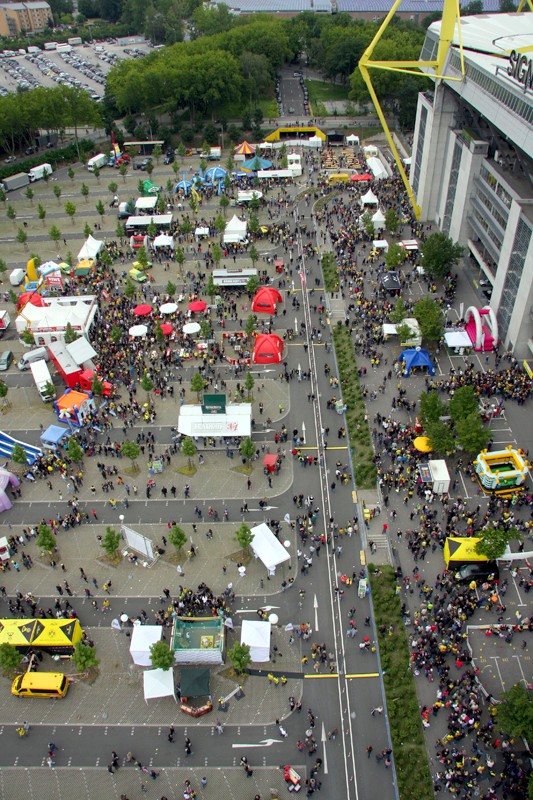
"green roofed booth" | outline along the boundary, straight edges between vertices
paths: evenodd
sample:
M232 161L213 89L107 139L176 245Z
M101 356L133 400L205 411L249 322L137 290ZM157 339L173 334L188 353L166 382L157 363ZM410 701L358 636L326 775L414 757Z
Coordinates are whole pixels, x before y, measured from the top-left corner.
M202 667L198 668L194 667L181 668L180 675L180 691L181 699L180 710L184 713L195 718L202 716L212 711L212 703L210 693L210 672L209 668ZM190 700L191 698L195 699L200 697L205 699L201 705L191 705Z

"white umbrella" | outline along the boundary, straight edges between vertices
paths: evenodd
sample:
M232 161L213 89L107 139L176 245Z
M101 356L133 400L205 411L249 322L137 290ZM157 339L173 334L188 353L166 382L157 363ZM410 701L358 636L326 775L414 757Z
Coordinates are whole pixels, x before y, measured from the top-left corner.
M198 332L202 329L201 328L200 324L196 322L192 322L184 324L183 329L182 329L185 334L193 334Z
M129 330L129 335L134 338L143 337L147 335L148 329L146 325L134 325Z
M169 302L164 304L160 307L160 312L163 314L171 314L176 312L178 308L177 304L173 302Z

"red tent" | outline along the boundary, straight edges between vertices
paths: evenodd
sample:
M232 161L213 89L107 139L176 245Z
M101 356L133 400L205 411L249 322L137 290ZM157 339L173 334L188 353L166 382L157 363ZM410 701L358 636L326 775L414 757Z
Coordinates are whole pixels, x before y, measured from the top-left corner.
M282 361L284 345L282 339L278 336L274 334L260 334L256 339L252 359L253 363L258 364L280 363Z
M152 306L148 304L140 304L133 309L134 316L139 317L145 316L149 315L152 311Z
M40 307L45 306L45 301L43 297L39 294L35 292L26 292L20 294L17 299L17 310L21 310L28 302L35 306Z
M278 458L279 458L277 454L266 454L263 460L263 464L269 472L275 472L278 462Z
M274 314L276 310L276 304L282 302L282 297L280 293L276 288L269 286L261 286L258 290L253 300L252 307L252 312L257 313L263 313Z
M169 335L171 334L173 330L173 326L169 323L161 323L160 327L164 335Z
M198 300L197 300L190 302L188 307L191 312L201 312L205 310L207 306L207 305L204 301Z
M372 181L373 179L373 175L367 173L361 174L359 174L355 173L350 176L350 180L354 182L367 181Z

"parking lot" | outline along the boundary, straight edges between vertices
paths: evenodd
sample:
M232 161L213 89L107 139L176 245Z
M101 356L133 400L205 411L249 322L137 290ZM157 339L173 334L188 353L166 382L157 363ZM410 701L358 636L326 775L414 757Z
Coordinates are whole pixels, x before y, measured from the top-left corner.
M77 86L84 89L97 101L103 96L107 73L120 59L139 58L151 51L148 43L124 45L108 42L69 46L63 50L41 50L37 52L5 54L0 60L0 95L5 96L12 92L36 88L40 86L51 87L58 85Z

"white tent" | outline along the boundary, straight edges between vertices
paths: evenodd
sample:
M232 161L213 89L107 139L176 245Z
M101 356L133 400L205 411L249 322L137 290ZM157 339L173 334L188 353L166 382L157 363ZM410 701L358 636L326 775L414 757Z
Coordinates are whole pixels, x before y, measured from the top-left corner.
M209 228L207 227L200 226L195 229L195 236L198 237L203 236L208 237L209 235Z
M275 569L276 566L290 559L290 555L285 548L264 522L259 525L251 528L254 538L251 544L255 557L260 559L269 571Z
M77 365L80 365L97 357L97 353L96 352L88 340L83 336L66 345L66 349L70 356L73 358Z
M134 663L141 666L151 666L150 653L150 646L161 640L162 634L162 626L144 625L134 625L131 638L130 647L130 654Z
M268 662L270 658L271 623L268 621L243 620L241 631L241 644L247 644L250 648L250 654L252 662Z
M308 141L308 146L314 147L316 148L320 148L323 146L323 142L322 138L316 135L311 137L310 137Z
M375 179L380 180L387 178L388 174L387 170L379 158L375 157L367 157L367 165L373 175Z
M164 234L159 234L153 241L153 248L165 247L169 247L174 248L175 244L174 243L174 239L172 235Z
M242 241L246 238L247 230L247 222L238 218L235 214L232 219L228 223L225 230L223 239L224 243L236 243Z
M358 136L354 134L352 134L346 137L346 141L348 145L353 145L358 146L360 142L360 140Z
M155 670L147 670L143 673L144 693L145 701L165 697L173 697L177 703L174 685L174 677L173 670L153 669Z
M373 214L372 219L373 224L376 229L385 229L385 217L381 210L378 207L377 211Z
M450 348L468 348L472 347L472 342L467 332L462 329L454 329L450 330L447 330L444 335L446 345Z
M79 252L77 256L78 260L89 259L95 259L99 252L100 252L104 245L104 241L99 241L93 238L92 235L89 235L85 243Z
M360 202L362 207L369 205L378 205L378 199L370 188L361 198Z
M363 146L363 150L366 158L378 156L378 148L373 145L369 145L364 147Z
M387 240L383 239L378 239L380 240L373 240L373 249L380 250L384 250L386 254L387 253L389 249L389 244Z
M139 197L135 202L135 211L154 211L156 207L158 200L157 196L152 196L150 197Z

